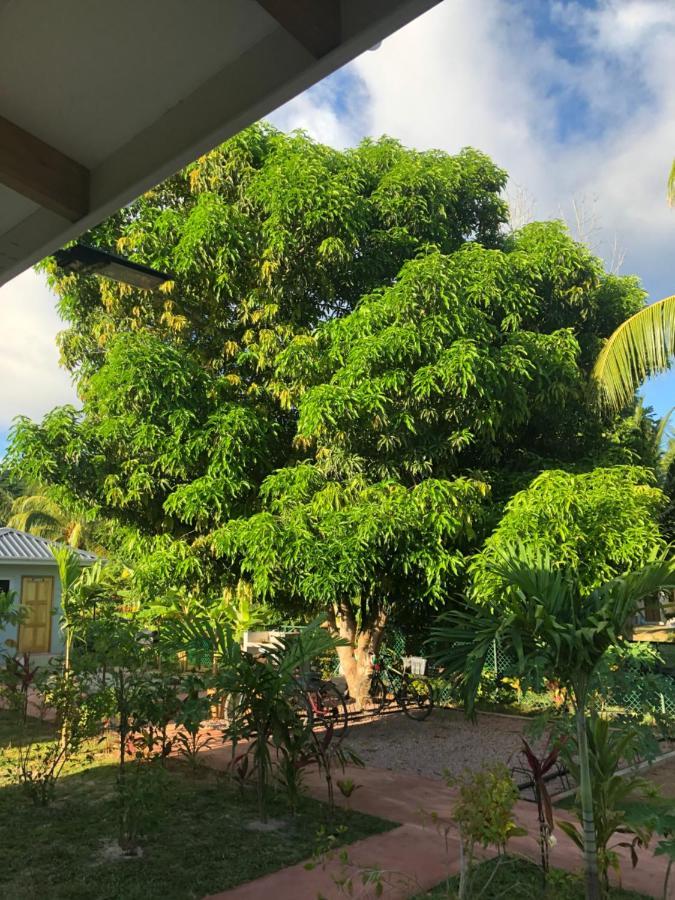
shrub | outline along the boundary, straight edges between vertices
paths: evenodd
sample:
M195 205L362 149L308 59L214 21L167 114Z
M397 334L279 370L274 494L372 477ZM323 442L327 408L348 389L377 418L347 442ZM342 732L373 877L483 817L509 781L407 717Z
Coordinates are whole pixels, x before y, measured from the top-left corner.
M459 777L447 777L448 786L459 788L459 797L453 811L453 818L459 828L461 864L459 893L460 900L468 896L469 882L476 846L486 847L495 846L499 855L503 854L509 839L527 832L515 824L514 808L519 796L506 765L499 763L477 771L467 771Z

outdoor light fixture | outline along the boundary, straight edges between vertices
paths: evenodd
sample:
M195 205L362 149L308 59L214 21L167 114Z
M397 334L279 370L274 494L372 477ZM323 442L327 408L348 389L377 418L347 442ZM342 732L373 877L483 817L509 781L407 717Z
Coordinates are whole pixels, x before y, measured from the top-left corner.
M100 275L142 289L151 290L171 279L169 275L109 252L79 243L71 247L57 251L53 254L57 264L61 268L73 273Z

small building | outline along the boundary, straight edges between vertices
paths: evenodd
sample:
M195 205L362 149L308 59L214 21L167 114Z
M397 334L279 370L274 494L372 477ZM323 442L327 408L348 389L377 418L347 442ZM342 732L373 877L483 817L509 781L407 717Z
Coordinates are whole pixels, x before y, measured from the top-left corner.
M60 585L56 563L50 548L57 545L53 542L26 532L3 526L0 530L0 592L15 592L19 603L27 611L25 619L19 626L8 625L0 629L0 651L6 652L10 647L20 653L28 652L33 656L49 657L60 654L64 648L64 641L59 622L61 610L60 601ZM96 555L80 550L73 550L83 566L94 564L97 559Z

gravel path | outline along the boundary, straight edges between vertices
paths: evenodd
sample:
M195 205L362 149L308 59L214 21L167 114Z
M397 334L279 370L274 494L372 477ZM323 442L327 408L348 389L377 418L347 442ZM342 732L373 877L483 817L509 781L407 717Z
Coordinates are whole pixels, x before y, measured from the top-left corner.
M516 763L516 757L521 748L521 737L526 721L520 718L479 713L475 723L469 722L461 711L436 709L425 722L412 721L400 712L391 713L365 722L351 724L344 743L356 752L366 764L392 770L406 771L426 776L442 777L445 770L457 776L466 768L477 769L496 760L510 766Z

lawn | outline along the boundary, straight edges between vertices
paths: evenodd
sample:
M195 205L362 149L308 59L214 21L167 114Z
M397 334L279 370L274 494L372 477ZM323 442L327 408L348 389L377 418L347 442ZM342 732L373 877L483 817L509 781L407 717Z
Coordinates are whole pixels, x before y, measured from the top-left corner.
M583 900L585 895L583 879L557 869L550 872L546 889L543 887L541 868L529 861L512 857L504 857L500 860L490 860L477 867L473 875L472 886L476 896L480 896L481 900L492 900L514 898L521 900ZM415 900L448 900L457 896L458 878L454 877L431 891L419 895ZM644 895L616 888L610 890L608 900L649 900Z
M339 810L331 821L326 805L305 797L297 814L291 815L282 795L270 797L269 815L285 824L276 831L258 831L255 801L247 790L243 794L223 776L205 769L193 774L185 764L174 760L152 796L152 822L141 841L143 856L137 859L110 859L106 854L115 844L117 824L116 769L113 757L102 749L90 763L76 763L57 785L55 801L48 808L35 807L20 787L7 783L5 766L0 772L0 832L3 862L0 872L0 896L26 900L90 898L95 894L98 900L160 900L184 900L223 890L314 855L333 834L337 846L394 827L380 819ZM50 736L50 727L33 722L25 729L15 726L7 713L0 712L0 750L5 764L15 752L7 747Z

